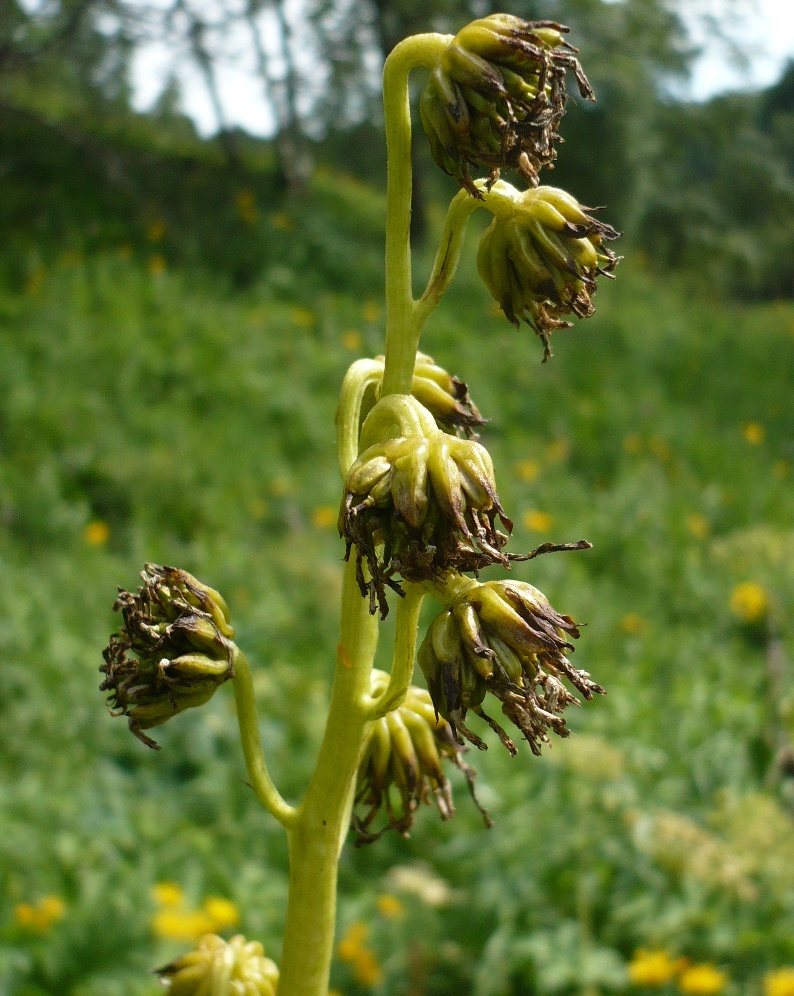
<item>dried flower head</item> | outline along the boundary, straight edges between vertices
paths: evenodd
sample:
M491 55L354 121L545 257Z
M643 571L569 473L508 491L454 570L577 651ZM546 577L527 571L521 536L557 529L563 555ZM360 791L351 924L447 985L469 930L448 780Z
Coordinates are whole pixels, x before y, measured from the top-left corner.
M141 575L144 585L134 594L121 588L113 610L121 611L125 626L110 641L103 653L105 663L100 669L106 676L99 690L108 691L112 714L128 716L130 731L149 747L157 748L157 744L141 731L160 725L181 711L206 703L220 684L233 676L234 634L226 604L218 592L204 585L186 571L147 563Z
M535 755L540 753L542 743L548 743L548 730L566 737L569 732L561 713L578 699L562 684L565 677L587 700L605 691L584 671L573 668L565 653L573 650L570 639L579 637L579 629L570 617L557 612L541 592L529 584L517 581L497 581L480 584L475 582L432 622L417 655L436 711L449 722L459 742L461 735L482 750L487 746L464 722L469 709L486 721L512 755L518 751L504 729L481 708L488 691L500 701L503 714L520 730Z
M477 263L482 279L508 319L517 327L523 318L544 343L544 361L551 356L549 337L553 330L571 326L564 316L590 317L594 311L592 300L598 276L610 276L620 259L604 244L619 237L619 233L608 225L597 220L568 193L556 188L544 186L522 192L501 183L500 188L515 205L509 216L496 215L480 241Z
M258 942L248 941L241 935L234 936L227 942L213 934L206 934L199 942L197 948L156 971L164 984L169 986L170 996L202 996L211 992L214 996L275 996L279 975L278 968L272 960L264 956L262 945Z
M493 563L509 564L503 549L513 525L503 509L497 493L492 462L487 450L476 441L461 439L436 430L427 436L418 434L390 439L367 448L348 471L339 519L339 532L346 538L348 556L355 545L358 581L363 595L369 595L373 614L378 604L383 618L388 612L384 588L401 589L392 576L398 573L408 581L426 580L448 570L473 571ZM496 528L498 516L508 533ZM362 566L365 561L371 580L366 579Z
M508 14L495 14L469 23L457 34L432 73L420 101L420 116L435 162L475 197L483 197L471 179L469 167L486 167L490 170L489 183L494 183L503 168L517 169L533 187L537 184L539 169L552 164L556 156L557 128L566 108L565 74L568 69L574 71L581 95L593 101L595 95L575 56L577 51L563 39L569 28L552 21L527 21Z
M429 695L424 689L410 686L403 704L374 722L364 747L358 771L356 802L364 811L362 816L354 816L353 823L360 844L375 841L385 830L393 829L406 837L414 819L414 815L422 803L429 805L434 801L443 820L451 819L455 811L450 783L443 770L443 760L449 761L464 773L473 797L474 771L462 760L463 747L456 742L449 724L437 716ZM372 676L372 695L377 696L387 687L388 675L375 669ZM378 814L385 810L387 825L375 833L371 828ZM478 804L488 826L491 820Z

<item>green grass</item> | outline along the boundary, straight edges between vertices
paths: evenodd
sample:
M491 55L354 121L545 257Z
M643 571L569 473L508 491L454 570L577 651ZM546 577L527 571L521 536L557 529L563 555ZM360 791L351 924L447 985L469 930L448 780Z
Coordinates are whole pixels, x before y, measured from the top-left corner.
M538 994L628 991L625 964L637 947L655 947L725 967L734 993L756 993L764 970L794 962L794 835L789 788L771 775L773 753L790 731L794 682L784 665L782 708L770 688L770 658L791 660L794 595L793 429L794 306L745 307L692 296L684 284L663 285L638 264L623 263L617 283L599 290L596 317L556 338L556 356L543 366L538 342L495 316L468 252L457 284L431 322L422 347L467 381L478 406L492 421L485 432L506 507L517 523L512 550L588 537L593 551L542 558L514 571L544 590L556 606L587 623L575 657L610 693L572 716L575 736L535 760L526 750L513 761L496 745L476 759L481 793L497 824L487 833L458 783L458 817L443 826L428 809L411 835L345 853L340 928L364 919L384 971L381 994ZM379 251L360 238L354 250L331 229L331 218L369 233L376 229L380 200L322 176L313 210L293 205L294 232L273 231L283 262L242 294L197 271L152 273L112 250L54 264L0 304L0 733L4 745L0 804L0 991L8 996L150 994L160 991L146 971L186 947L153 936L151 885L175 879L197 906L206 895L226 895L241 909L241 928L277 959L286 884L285 842L245 785L230 696L223 689L203 711L181 716L159 732L160 754L149 752L106 712L98 689L101 649L118 621L110 611L117 585L132 586L145 559L181 566L225 592L242 645L255 664L267 755L285 795L295 798L305 783L320 736L334 654L342 548L326 511L339 501L333 420L338 387L350 360L382 351ZM455 896L439 909L401 893L410 917L392 921L377 913L377 896L394 890L391 868L429 863ZM762 585L771 599L773 631L743 625L730 611L731 591L746 580ZM62 896L67 914L40 937L23 928L13 909L46 895ZM365 993L340 962L333 983L346 994ZM90 546L85 527L101 521L109 530L106 544ZM547 533L527 528L532 511L552 517ZM750 422L763 428L755 445L744 437Z

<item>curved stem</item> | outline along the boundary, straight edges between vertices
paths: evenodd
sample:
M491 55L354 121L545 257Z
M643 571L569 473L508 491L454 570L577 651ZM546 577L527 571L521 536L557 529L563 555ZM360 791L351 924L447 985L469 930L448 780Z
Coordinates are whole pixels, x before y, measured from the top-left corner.
M449 207L441 240L427 286L422 296L416 303L414 314L414 328L417 342L428 317L437 306L441 298L448 288L455 274L461 253L467 224L470 217L477 208L486 206L482 202L462 189L452 200Z
M362 741L368 724L366 705L378 635L378 620L369 614L368 600L361 596L355 576L355 564L346 565L343 588L341 630L334 683L324 737L313 776L289 832L290 882L283 950L280 965L279 996L326 996L335 929L338 856L349 825L350 793L356 774Z
M401 599L397 605L394 656L388 684L384 691L376 699L372 700L368 710L368 718L373 720L378 719L399 706L404 701L413 673L415 658L419 616L424 596L424 592L418 585L405 583L405 598Z
M284 800L278 791L269 774L264 757L258 723L252 675L247 658L239 648L235 648L233 663L234 667L233 683L241 743L249 779L258 798L264 807L287 829L293 824L297 811Z
M451 40L451 36L432 33L413 36L399 43L387 58L384 69L384 111L387 147L388 176L387 187L386 286L386 363L382 394L410 394L417 342L413 326L413 300L412 296L410 226L412 183L411 162L411 127L408 80L411 69L421 66L434 68Z
M379 382L383 372L383 363L377 360L362 359L353 363L346 374L340 394L336 417L337 433L337 447L341 476L344 481L351 466L358 456L361 409L365 393L370 386Z

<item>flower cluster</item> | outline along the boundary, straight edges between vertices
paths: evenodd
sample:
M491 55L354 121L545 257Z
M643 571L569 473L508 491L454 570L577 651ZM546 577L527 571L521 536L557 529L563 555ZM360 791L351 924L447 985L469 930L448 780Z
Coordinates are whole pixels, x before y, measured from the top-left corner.
M204 585L186 571L147 563L141 575L144 583L136 595L121 588L114 609L121 612L124 626L110 641L103 653L105 663L100 669L106 676L99 690L108 691L112 714L128 716L130 731L149 747L158 748L157 744L142 731L162 724L181 711L204 704L221 684L233 676L234 634L226 604L218 592Z
M374 722L364 746L359 768L355 803L367 809L362 816L354 816L353 825L360 843L368 843L377 839L385 829L393 829L406 837L413 822L415 814L421 803L429 805L434 801L443 820L451 819L455 811L450 783L443 770L443 760L448 761L465 773L472 795L475 774L462 758L462 747L456 743L451 726L437 715L428 692L410 685L403 704ZM375 670L372 679L372 695L377 696L385 690L389 679L385 673ZM384 808L388 821L384 830L374 833L370 829L377 815ZM399 800L396 806L392 797L394 787ZM487 814L481 808L485 821L490 822Z
M364 986L372 987L378 984L383 978L383 972L376 954L367 943L369 936L369 928L362 921L354 921L349 927L338 944L337 951L339 959L350 966L355 981Z
M207 934L200 940L197 948L156 971L163 983L169 987L170 996L202 996L211 992L214 996L275 996L279 975L278 969L274 962L265 956L260 942L248 941L241 935L234 936L227 942L214 934Z
M346 559L355 544L358 582L363 595L369 595L373 614L378 604L383 618L388 612L384 587L400 590L392 576L397 573L410 582L431 579L445 571L474 571L493 563L509 564L508 558L502 551L513 525L506 515L497 492L492 461L486 449L476 441L457 438L439 430L391 438L366 448L348 471L339 519L339 530L347 542ZM497 517L508 532L496 528ZM366 579L363 569L364 561L371 579Z
M564 737L569 732L561 713L577 700L561 681L565 677L587 700L605 691L584 671L573 668L565 653L574 649L569 639L579 637L579 629L570 617L556 612L542 593L528 583L514 581L470 582L432 622L417 655L436 711L449 722L459 742L460 735L482 750L487 746L464 722L469 709L488 723L511 754L517 753L514 743L502 727L481 708L488 691L501 703L502 714L523 734L534 754L539 754L543 743L547 743L549 729Z
M204 899L200 908L193 908L187 902L184 892L178 884L173 882L160 882L153 889L153 896L158 907L151 920L152 929L155 935L163 940L180 941L196 941L204 935L217 933L236 927L239 922L240 914L237 907L231 900L217 896L209 896Z
M25 902L17 904L14 908L14 920L19 927L28 932L42 935L48 933L54 924L60 921L65 916L66 908L64 901L60 897L53 895L43 897L34 904Z
M593 99L593 92L575 56L577 51L563 39L569 28L552 21L528 21L507 14L496 14L468 23L454 38L431 75L420 101L420 116L435 162L475 197L483 196L473 182L468 167L487 167L491 185L505 168L517 169L532 186L536 184L539 169L552 164L556 156L557 128L566 108L565 73L569 68L574 71L582 97Z
M508 213L495 215L480 244L477 263L481 277L507 318L517 327L523 318L544 343L544 361L550 357L549 335L553 330L571 326L564 316L589 317L593 312L592 296L596 289L596 278L600 275L611 276L620 258L604 244L619 237L619 233L609 225L597 220L567 192L557 188L544 186L521 192L501 182L499 188L513 208Z

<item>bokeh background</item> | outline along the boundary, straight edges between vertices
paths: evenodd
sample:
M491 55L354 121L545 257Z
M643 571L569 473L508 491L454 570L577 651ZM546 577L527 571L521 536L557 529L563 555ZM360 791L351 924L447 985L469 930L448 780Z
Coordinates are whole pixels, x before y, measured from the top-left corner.
M284 795L296 799L310 772L322 729L333 664L341 574L334 422L336 393L350 361L381 352L385 165L377 82L384 54L408 32L453 29L493 8L486 2L351 0L162 0L7 0L0 10L0 986L2 996L151 996L160 990L150 973L209 929L259 938L277 961L287 875L285 840L246 788L230 693L162 728L155 755L108 715L97 685L117 585L133 587L144 560L181 566L223 591L256 674L266 752ZM669 0L541 0L499 8L568 23L599 103L571 102L553 181L624 230L617 282L598 290L596 316L557 336L550 364L529 331L516 332L495 309L475 270L478 217L474 218L458 280L431 321L422 347L467 383L484 415L504 504L517 523L513 550L588 537L593 551L544 558L514 569L586 626L575 657L610 693L571 716L574 736L538 757L509 758L497 745L475 758L480 796L497 823L487 832L458 780L456 819L443 825L429 808L406 840L393 835L343 855L335 989L346 996L510 996L663 992L794 995L794 496L794 63L762 61L763 45L784 29L751 3L677 5ZM417 272L426 274L453 184L434 168L420 133L415 144ZM736 88L704 99L699 43Z

